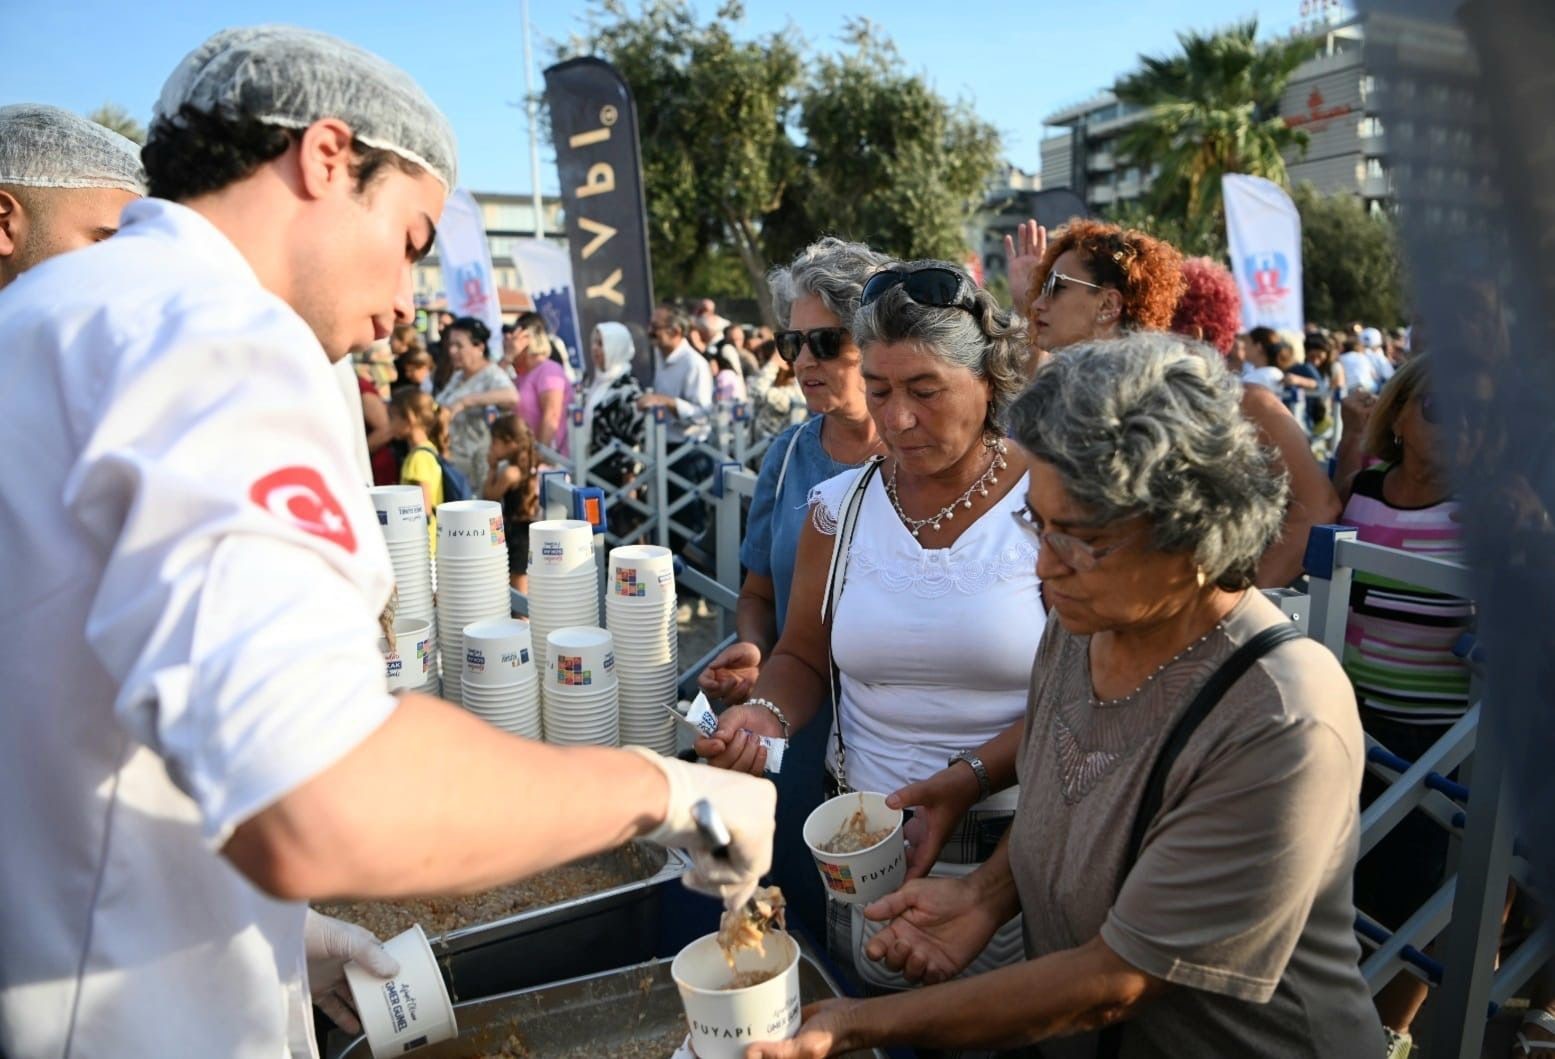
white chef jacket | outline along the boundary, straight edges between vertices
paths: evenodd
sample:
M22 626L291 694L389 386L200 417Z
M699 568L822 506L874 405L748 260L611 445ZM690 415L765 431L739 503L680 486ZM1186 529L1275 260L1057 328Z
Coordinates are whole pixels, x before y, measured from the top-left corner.
M372 508L355 472L350 423L330 363L314 335L286 303L264 290L233 244L194 211L148 198L127 207L115 238L43 263L0 293L0 341L7 379L0 396L0 686L0 1050L13 1059L115 1056L264 1057L314 1055L302 940L304 905L266 898L218 854L236 826L351 751L393 711L375 641L392 574Z

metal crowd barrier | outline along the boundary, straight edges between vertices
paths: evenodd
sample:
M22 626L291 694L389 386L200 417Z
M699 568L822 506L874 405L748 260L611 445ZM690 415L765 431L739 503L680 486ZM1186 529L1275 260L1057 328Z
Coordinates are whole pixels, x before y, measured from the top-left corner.
M1471 664L1470 710L1418 759L1410 763L1368 736L1367 769L1390 783L1389 788L1362 812L1360 852L1364 855L1414 810L1422 811L1453 837L1448 879L1401 927L1390 932L1364 915L1357 915L1357 932L1371 951L1361 965L1374 995L1402 969L1436 986L1430 1022L1432 1055L1476 1059L1481 1053L1486 1016L1512 996L1555 952L1555 924L1544 923L1496 966L1508 880L1531 892L1536 886L1514 840L1504 751L1496 740L1476 738L1495 708L1495 698L1484 696L1484 651L1467 636L1457 650ZM1311 582L1310 634L1342 659L1354 571L1360 570L1458 598L1475 597L1469 570L1463 565L1357 541L1354 528L1322 525L1312 530L1304 563ZM1461 780L1446 778L1456 768Z

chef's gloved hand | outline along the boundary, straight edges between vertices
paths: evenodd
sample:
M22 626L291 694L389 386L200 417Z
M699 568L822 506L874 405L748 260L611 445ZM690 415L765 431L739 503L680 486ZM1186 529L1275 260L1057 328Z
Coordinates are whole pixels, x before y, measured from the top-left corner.
M663 823L642 837L657 844L686 849L693 857L693 871L684 879L686 887L721 898L728 909L741 908L757 888L760 877L770 869L775 818L776 789L770 781L722 769L682 762L640 747L626 747L658 767L667 780L669 790ZM712 856L692 817L692 805L704 798L715 808L731 835L727 858Z
M365 928L317 913L310 908L306 914L304 937L310 991L313 1002L346 1033L359 1034L363 1029L351 1006L350 993L344 975L345 962L354 961L373 974L386 978L398 975L400 968L398 962L383 948L379 939Z

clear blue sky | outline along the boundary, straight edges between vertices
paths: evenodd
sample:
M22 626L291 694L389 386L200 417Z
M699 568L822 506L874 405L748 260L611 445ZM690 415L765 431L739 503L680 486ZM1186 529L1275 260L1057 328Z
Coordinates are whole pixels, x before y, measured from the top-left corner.
M444 0L411 4L386 0L270 0L266 3L207 0L198 4L151 0L133 4L103 0L2 0L13 44L0 67L0 102L43 101L84 113L107 101L119 102L144 123L166 75L183 55L218 28L264 22L286 22L338 33L407 69L451 118L460 141L462 182L477 191L529 191L527 121L522 108L507 105L524 98L520 0ZM1004 134L1006 158L1024 169L1038 170L1042 116L1091 95L1132 65L1138 53L1171 51L1180 28L1211 28L1256 13L1264 32L1283 32L1298 22L1301 0L1024 0L1018 3L953 0L749 0L743 28L750 33L797 31L817 52L836 49L845 16L866 16L894 38L907 63L947 95L966 99ZM552 44L579 30L587 3L532 0L537 67L549 60ZM543 145L543 186L556 189L552 153ZM696 11L710 17L717 3L697 0Z

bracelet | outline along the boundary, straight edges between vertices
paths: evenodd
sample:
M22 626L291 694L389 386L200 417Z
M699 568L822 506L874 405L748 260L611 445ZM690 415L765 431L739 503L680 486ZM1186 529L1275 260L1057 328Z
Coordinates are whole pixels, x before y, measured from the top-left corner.
M749 698L745 701L745 705L760 706L772 714L779 722L782 728L783 737L785 740L789 737L790 725L786 717L778 706L769 700L762 698Z
M973 771L979 786L980 800L985 800L992 794L990 777L985 765L978 757L967 751L960 751L949 758L947 762L947 769L958 762L965 762Z

